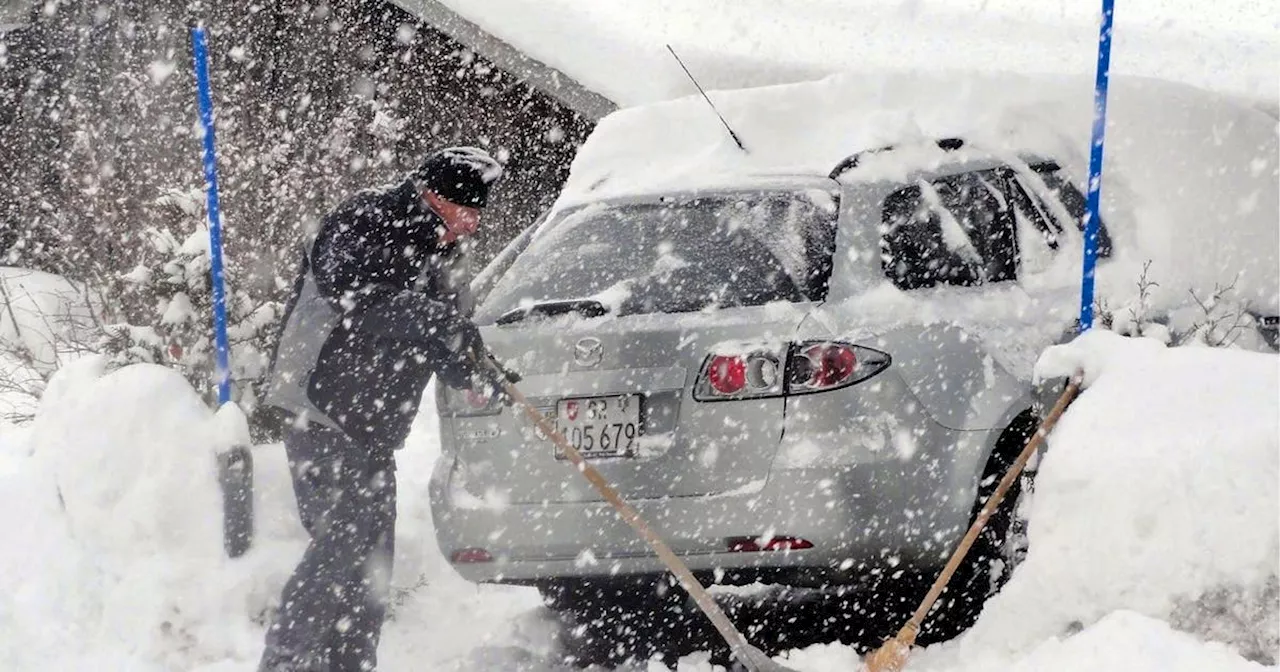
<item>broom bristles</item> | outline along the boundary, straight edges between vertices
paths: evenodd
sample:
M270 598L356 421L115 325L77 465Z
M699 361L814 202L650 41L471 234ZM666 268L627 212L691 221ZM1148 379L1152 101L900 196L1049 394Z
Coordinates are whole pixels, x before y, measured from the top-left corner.
M866 657L864 661L867 672L901 672L905 667L919 630L913 627L914 623L908 623L895 637L887 641L880 647Z

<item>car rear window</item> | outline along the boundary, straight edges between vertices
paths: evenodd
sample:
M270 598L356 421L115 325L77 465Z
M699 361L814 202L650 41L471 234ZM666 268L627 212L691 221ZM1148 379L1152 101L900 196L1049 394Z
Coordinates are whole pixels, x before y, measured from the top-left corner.
M660 202L589 206L569 213L540 232L494 286L477 313L477 319L487 322L515 309L545 301L596 299L617 314L692 312L711 307L754 306L776 301L798 302L825 298L831 267L837 212L836 195L820 190L804 192L756 192Z

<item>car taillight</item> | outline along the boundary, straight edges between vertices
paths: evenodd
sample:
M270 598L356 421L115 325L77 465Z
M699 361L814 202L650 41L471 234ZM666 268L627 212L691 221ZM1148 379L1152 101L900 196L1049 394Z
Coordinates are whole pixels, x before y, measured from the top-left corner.
M488 551L482 548L465 548L454 551L450 557L451 564L476 564L492 562L494 558Z
M892 361L888 354L874 349L837 341L805 341L787 346L782 355L768 348L741 354L714 353L707 358L694 389L694 398L700 401L735 400L814 393L844 388L871 378L887 368Z
M438 411L442 415L456 417L485 416L498 414L502 408L502 402L496 390L490 388L482 389L469 389L460 391L446 388L442 383L437 398Z
M812 549L815 544L805 539L792 536L773 536L771 537L731 537L725 540L728 552L768 552Z
M839 343L820 343L812 345L803 346L792 356L788 382L794 387L804 391L821 391L840 387L854 376L859 364L857 355L853 346Z
M718 355L712 358L708 366L707 372L708 382L713 391L717 394L725 396L737 394L746 388L746 361L743 357Z
M713 354L704 365L694 392L696 398L701 400L734 399L775 396L783 392L780 371L781 367L778 355L766 350L741 354Z

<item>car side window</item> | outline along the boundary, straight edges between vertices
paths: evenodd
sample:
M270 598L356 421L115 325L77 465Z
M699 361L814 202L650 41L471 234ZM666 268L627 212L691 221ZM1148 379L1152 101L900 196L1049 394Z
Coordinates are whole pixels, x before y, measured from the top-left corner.
M882 268L889 279L900 288L909 290L944 285L970 286L1017 279L1018 270L1018 243L1017 234L998 170L986 170L961 174L919 183L893 192L884 202L880 230Z
M1027 219L1027 223L1040 232L1044 243L1055 252L1059 246L1061 235L1064 231L1064 223L1053 216L1052 210L1045 206L1036 189L1025 176L1006 168L1007 181L1006 186L1017 211ZM1084 230L1084 212L1087 207L1083 195L1062 172L1061 167L1051 160L1029 166L1032 171L1043 182L1048 194L1061 203L1078 230ZM1107 232L1106 220L1102 220L1098 229L1098 256L1105 258L1111 256L1111 234Z

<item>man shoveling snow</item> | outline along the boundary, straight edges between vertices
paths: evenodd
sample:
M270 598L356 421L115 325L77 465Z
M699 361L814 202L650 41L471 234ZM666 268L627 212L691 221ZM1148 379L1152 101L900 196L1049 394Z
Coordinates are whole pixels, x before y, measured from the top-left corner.
M479 330L464 316L452 277L460 240L475 233L491 186L502 175L502 167L482 149L452 148L434 153L401 183L388 189L361 191L328 214L305 251L273 365L267 403L284 411L290 420L284 441L301 519L312 539L281 595L280 609L267 634L260 669L264 672L303 670L374 670L393 554L396 502L394 451L404 444L424 390L433 373L452 388L467 389L480 374L466 354L485 351Z

